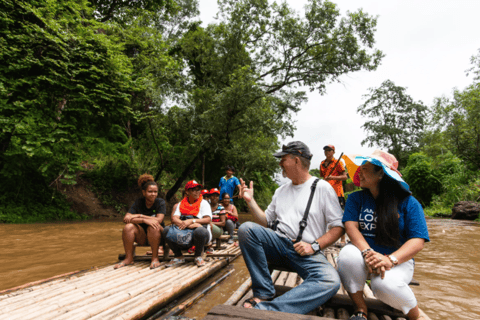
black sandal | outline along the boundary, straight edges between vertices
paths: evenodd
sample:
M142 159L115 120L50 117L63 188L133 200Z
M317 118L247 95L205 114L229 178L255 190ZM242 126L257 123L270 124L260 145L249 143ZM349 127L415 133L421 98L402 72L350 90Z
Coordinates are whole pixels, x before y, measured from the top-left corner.
M358 312L353 313L351 317L350 316L349 320L367 320L367 314L361 311L356 311Z
M255 301L254 297L252 297L250 298L245 300L242 306L245 308L246 308L245 305L245 303L249 303L251 306L251 308L253 308L258 304L256 300Z

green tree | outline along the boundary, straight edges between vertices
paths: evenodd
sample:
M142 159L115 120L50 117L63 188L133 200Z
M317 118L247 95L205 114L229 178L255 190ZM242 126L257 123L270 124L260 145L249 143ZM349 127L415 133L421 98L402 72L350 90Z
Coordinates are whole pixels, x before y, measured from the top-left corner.
M440 171L436 170L433 164L433 159L422 153L414 153L409 157L407 165L403 171L402 169L403 177L410 187L411 192L423 206L429 206L433 196L441 193L443 190L441 181L442 176Z
M367 137L362 142L362 146L367 145L370 147L376 146L387 150L391 153L398 159L400 164L404 166L409 155L419 149L422 137L427 121L427 108L421 101L415 102L406 92L406 88L397 86L390 80L386 80L377 88L370 88L368 94L364 96L366 100L365 103L358 107L357 112L368 120L361 126L367 133Z
M185 179L193 173L202 159L206 156L206 166L210 159L218 159L215 155L236 154L236 146L249 140L249 149L258 151L253 157L261 159L271 158L271 152L278 147L277 136L291 135L294 129L290 117L306 99L305 92L296 90L299 85L324 93L327 82L338 81L341 75L352 71L376 69L382 57L382 53L373 48L376 19L362 12L349 13L341 19L339 11L332 2L310 1L303 18L284 3L280 4L263 1L244 0L240 1L222 0L219 4L219 22L204 28L192 26L172 52L183 59L187 67L188 77L184 85L189 91L179 106L168 110L166 125L170 144L175 153L164 156L173 166L160 168L174 173L178 178L167 195L167 200L175 193ZM272 144L270 148L257 148L256 144L263 145L265 140ZM253 172L246 164L252 161L237 164ZM210 165L221 167L223 163L216 162ZM276 171L276 164L271 163L272 169Z
M432 111L433 125L431 130L432 134L437 140L444 141L444 147L460 157L475 170L480 169L480 83L474 83L462 91L455 89L453 95L453 99L443 98L436 99Z

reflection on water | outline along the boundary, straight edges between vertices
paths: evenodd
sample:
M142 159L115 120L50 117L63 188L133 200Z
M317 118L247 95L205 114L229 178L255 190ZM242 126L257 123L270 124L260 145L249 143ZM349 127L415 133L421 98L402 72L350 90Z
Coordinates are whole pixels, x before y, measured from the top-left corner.
M77 270L82 270L115 262L119 253L124 252L121 240L122 222L95 222L18 225L0 225L1 243L0 276L0 290L9 288L30 282ZM415 279L422 284L413 288L422 309L434 320L460 319L470 320L479 319L480 311L480 224L445 220L428 220L431 241L416 257ZM200 319L214 306L227 300L231 293L239 287L249 276L241 256L233 264L236 271L202 299L185 314L189 317ZM249 216L241 216L242 220L246 220Z

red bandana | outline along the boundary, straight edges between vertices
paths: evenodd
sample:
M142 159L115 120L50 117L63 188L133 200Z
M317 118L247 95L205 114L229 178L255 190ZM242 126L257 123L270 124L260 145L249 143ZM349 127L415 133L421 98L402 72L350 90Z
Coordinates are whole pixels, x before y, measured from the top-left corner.
M203 199L202 195L192 204L191 205L188 201L188 196L184 197L180 203L180 208L179 208L181 215L190 215L197 216L200 210L200 206Z

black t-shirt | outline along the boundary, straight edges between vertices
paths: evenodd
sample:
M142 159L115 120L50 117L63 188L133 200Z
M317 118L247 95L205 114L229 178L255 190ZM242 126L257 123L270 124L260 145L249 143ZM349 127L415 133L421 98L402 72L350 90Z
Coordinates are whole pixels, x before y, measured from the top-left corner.
M132 214L143 214L143 215L155 217L157 214L161 214L165 215L166 213L166 204L163 198L156 198L152 206L149 208L146 207L146 200L143 196L142 198L137 199L131 207L128 212ZM162 221L162 226L164 226L163 222Z

